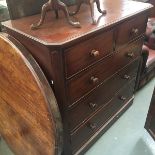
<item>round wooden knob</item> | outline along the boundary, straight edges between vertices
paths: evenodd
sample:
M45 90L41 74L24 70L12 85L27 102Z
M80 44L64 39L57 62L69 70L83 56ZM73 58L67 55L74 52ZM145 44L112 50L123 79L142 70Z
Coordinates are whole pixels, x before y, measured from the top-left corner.
M134 53L132 52L128 53L127 52L127 57L132 58L134 57Z
M99 82L99 79L96 77L92 76L90 79L91 83L95 84Z
M125 79L129 80L130 78L130 76L125 74L123 77L123 79Z
M122 96L121 95L120 100L125 101L126 99L126 97Z
M134 35L138 35L139 29L137 28L133 28L132 31L133 36Z
M90 54L91 56L95 57L99 56L99 51L95 50L92 50Z
M95 109L97 106L97 104L95 103L91 103L93 102L89 103L89 105L91 109Z

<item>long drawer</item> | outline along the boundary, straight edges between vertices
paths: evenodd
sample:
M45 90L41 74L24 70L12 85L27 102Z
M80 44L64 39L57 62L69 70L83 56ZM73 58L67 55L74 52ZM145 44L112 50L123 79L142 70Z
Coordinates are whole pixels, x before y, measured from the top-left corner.
M65 63L66 76L69 77L77 72L78 72L91 64L96 62L112 52L113 52L113 46L114 42L113 35L113 29L108 31L107 31L96 36L86 41L80 43L64 51Z
M110 102L104 107L99 111L84 124L81 128L71 135L71 141L74 154L75 153L77 149L78 149L93 136L96 132L110 120L121 108L126 106L126 105L132 97L134 89L135 84L135 80L132 80L132 81L123 88L122 88L120 92L118 92Z
M122 49L116 53L112 54L109 58L107 58L103 61L94 66L90 69L78 75L70 80L67 81L67 87L69 104L72 104L88 93L95 88L101 83L108 78L118 71L118 70L122 68L135 59L139 56L141 52L141 48L143 43L143 39L140 39L135 42L131 44L125 48Z
M133 40L139 36L145 33L146 27L147 14L142 14L142 15L137 17L137 16L129 20L124 22L120 25L118 27L116 43L116 48L118 48L122 46L123 46L129 42Z
M85 98L80 101L77 105L72 108L67 112L69 117L68 119L69 123L69 128L71 132L75 130L78 126L85 122L89 117L99 109L107 104L109 100L113 97L116 92L120 90L120 88L124 85L130 80L136 77L137 71L138 69L139 59L137 59L126 67L122 69L116 74L114 75L108 80L100 86L98 88Z

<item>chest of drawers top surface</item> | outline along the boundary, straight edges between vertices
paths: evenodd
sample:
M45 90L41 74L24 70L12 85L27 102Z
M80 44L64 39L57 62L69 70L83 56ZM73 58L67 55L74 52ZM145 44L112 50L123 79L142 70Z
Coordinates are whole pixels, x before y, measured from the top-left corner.
M148 10L152 7L150 4L143 3L125 0L117 0L113 1L109 0L101 0L101 7L106 9L108 13L104 16L100 16L102 15L97 11L95 6L95 17L98 21L96 25L91 25L92 19L91 21L89 6L83 5L82 6L79 13L75 16L75 19L79 20L81 24L82 28L75 28L69 25L68 24L64 17L63 18L64 15L60 13L60 18L55 20L55 16L50 12L47 14L45 22L41 28L35 31L30 29L30 25L33 23L38 21L40 17L40 14L23 18L22 19L12 20L3 23L4 26L16 31L32 39L45 45L49 45L54 46L64 45L70 42L78 40L80 38L85 37L89 34L93 34L94 32L102 30L114 25L135 15L143 11ZM74 7L70 8L72 10L73 8Z

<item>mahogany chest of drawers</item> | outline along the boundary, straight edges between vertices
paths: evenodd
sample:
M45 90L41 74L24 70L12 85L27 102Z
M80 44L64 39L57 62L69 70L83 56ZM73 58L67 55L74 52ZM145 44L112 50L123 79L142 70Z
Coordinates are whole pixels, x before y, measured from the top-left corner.
M107 130L118 117L132 104L134 88L140 59L141 57L141 50L143 42L143 36L145 32L146 25L151 5L147 4L129 1L119 0L112 1L104 0L101 5L107 10L107 16L102 16L95 10L95 16L98 20L97 25L90 25L91 19L87 6L83 5L80 13L76 16L81 22L82 28L77 29L70 26L62 18L55 20L49 12L45 24L39 29L34 31L30 30L31 23L38 20L39 15L30 16L15 20L5 22L3 24L8 34L13 37L25 46L39 64L53 89L58 103L61 114L64 134L63 135L64 142L63 153L65 155L78 154L83 154L98 137Z

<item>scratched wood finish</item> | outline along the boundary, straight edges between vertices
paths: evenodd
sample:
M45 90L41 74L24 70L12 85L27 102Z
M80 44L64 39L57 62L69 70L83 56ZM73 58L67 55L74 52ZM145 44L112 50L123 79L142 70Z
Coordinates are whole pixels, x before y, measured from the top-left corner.
M12 38L7 36L6 34L1 34L0 37L0 101L0 133L7 143L13 152L17 155L55 155L61 153L62 141L62 128L61 119L58 107L52 90L38 65L35 61L22 45Z

